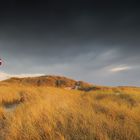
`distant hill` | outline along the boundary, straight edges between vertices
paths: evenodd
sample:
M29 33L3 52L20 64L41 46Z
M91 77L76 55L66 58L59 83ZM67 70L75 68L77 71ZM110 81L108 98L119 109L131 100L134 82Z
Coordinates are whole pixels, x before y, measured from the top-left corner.
M109 90L113 92L119 93L121 91L128 90L133 92L138 90L139 92L140 88L139 87L125 86L111 87L105 86L101 86L88 83L83 81L79 81L69 78L62 76L47 75L45 76L29 77L20 78L14 77L0 82L0 85L6 84L7 85L12 84L28 86L40 86L51 87L55 87L69 89L74 89L86 91L98 90L103 91Z
M78 89L89 88L93 87L93 85L86 82L81 81L77 81L66 77L60 76L55 76L50 75L46 76L32 77L21 78L18 78L14 77L3 81L4 83L7 82L5 83L20 84L26 85L41 86L50 86L55 87L70 88L76 88Z

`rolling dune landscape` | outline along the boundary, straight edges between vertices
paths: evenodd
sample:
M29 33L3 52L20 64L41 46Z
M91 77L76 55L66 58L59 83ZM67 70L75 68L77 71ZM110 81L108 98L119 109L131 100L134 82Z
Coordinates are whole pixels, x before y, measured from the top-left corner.
M138 0L0 0L0 140L140 140L140 4Z
M79 85L79 89L69 88L74 86L77 81L68 78L52 76L42 76L44 77L26 78L12 78L1 82L0 85L0 140L140 140L140 88L134 87L110 87L94 86L90 84L84 84ZM63 81L62 85L59 88L56 81L59 80ZM38 81L42 81L42 84L38 85ZM87 90L90 86L90 90ZM92 86L95 88L91 88Z

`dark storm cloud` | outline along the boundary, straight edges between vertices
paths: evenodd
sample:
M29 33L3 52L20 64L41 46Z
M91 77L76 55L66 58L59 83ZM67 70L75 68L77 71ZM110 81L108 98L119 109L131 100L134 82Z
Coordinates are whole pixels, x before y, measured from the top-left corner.
M3 71L16 74L25 73L35 73L58 74L64 75L97 83L114 85L125 84L140 85L139 77L140 63L140 40L139 42L140 34L140 20L139 16L140 14L139 5L134 1L129 0L125 2L117 1L97 1L89 1L87 2L83 0L79 1L41 1L22 1L18 2L16 1L6 1L1 4L0 17L1 18L0 25L0 54L5 60L6 65L2 69ZM131 67L131 69L124 71L126 67ZM110 71L114 69L117 71ZM124 78L124 81L121 79Z

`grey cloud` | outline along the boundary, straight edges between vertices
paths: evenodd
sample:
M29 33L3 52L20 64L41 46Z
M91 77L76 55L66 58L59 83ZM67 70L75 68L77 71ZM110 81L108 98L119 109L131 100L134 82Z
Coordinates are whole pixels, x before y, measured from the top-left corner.
M36 10L33 8L27 8L26 12L21 5L21 10L15 7L16 11L6 11L5 14L0 15L1 19L0 28L0 56L5 60L5 66L1 67L1 70L8 73L18 74L25 73L38 73L53 74L64 75L83 80L99 84L112 85L121 85L125 84L140 85L139 79L140 63L140 40L139 42L140 34L140 21L139 16L140 12L137 7L131 8L131 4L123 7L115 8L113 4L112 8L99 7L94 8L89 4L81 4L79 8L74 6L70 7L65 3L66 7L58 7L50 2L51 6L46 10L42 9ZM118 73L110 73L108 68L116 67L120 65L127 65L133 67L131 70L125 71Z

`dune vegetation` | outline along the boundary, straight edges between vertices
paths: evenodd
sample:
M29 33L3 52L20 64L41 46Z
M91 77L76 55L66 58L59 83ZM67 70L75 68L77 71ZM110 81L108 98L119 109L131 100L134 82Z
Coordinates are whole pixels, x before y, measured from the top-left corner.
M6 83L7 82L0 84L0 140L140 140L140 89L131 87L101 88L94 89L90 91L79 90L71 89L67 89L59 87L38 86L32 85L34 86L29 85Z

